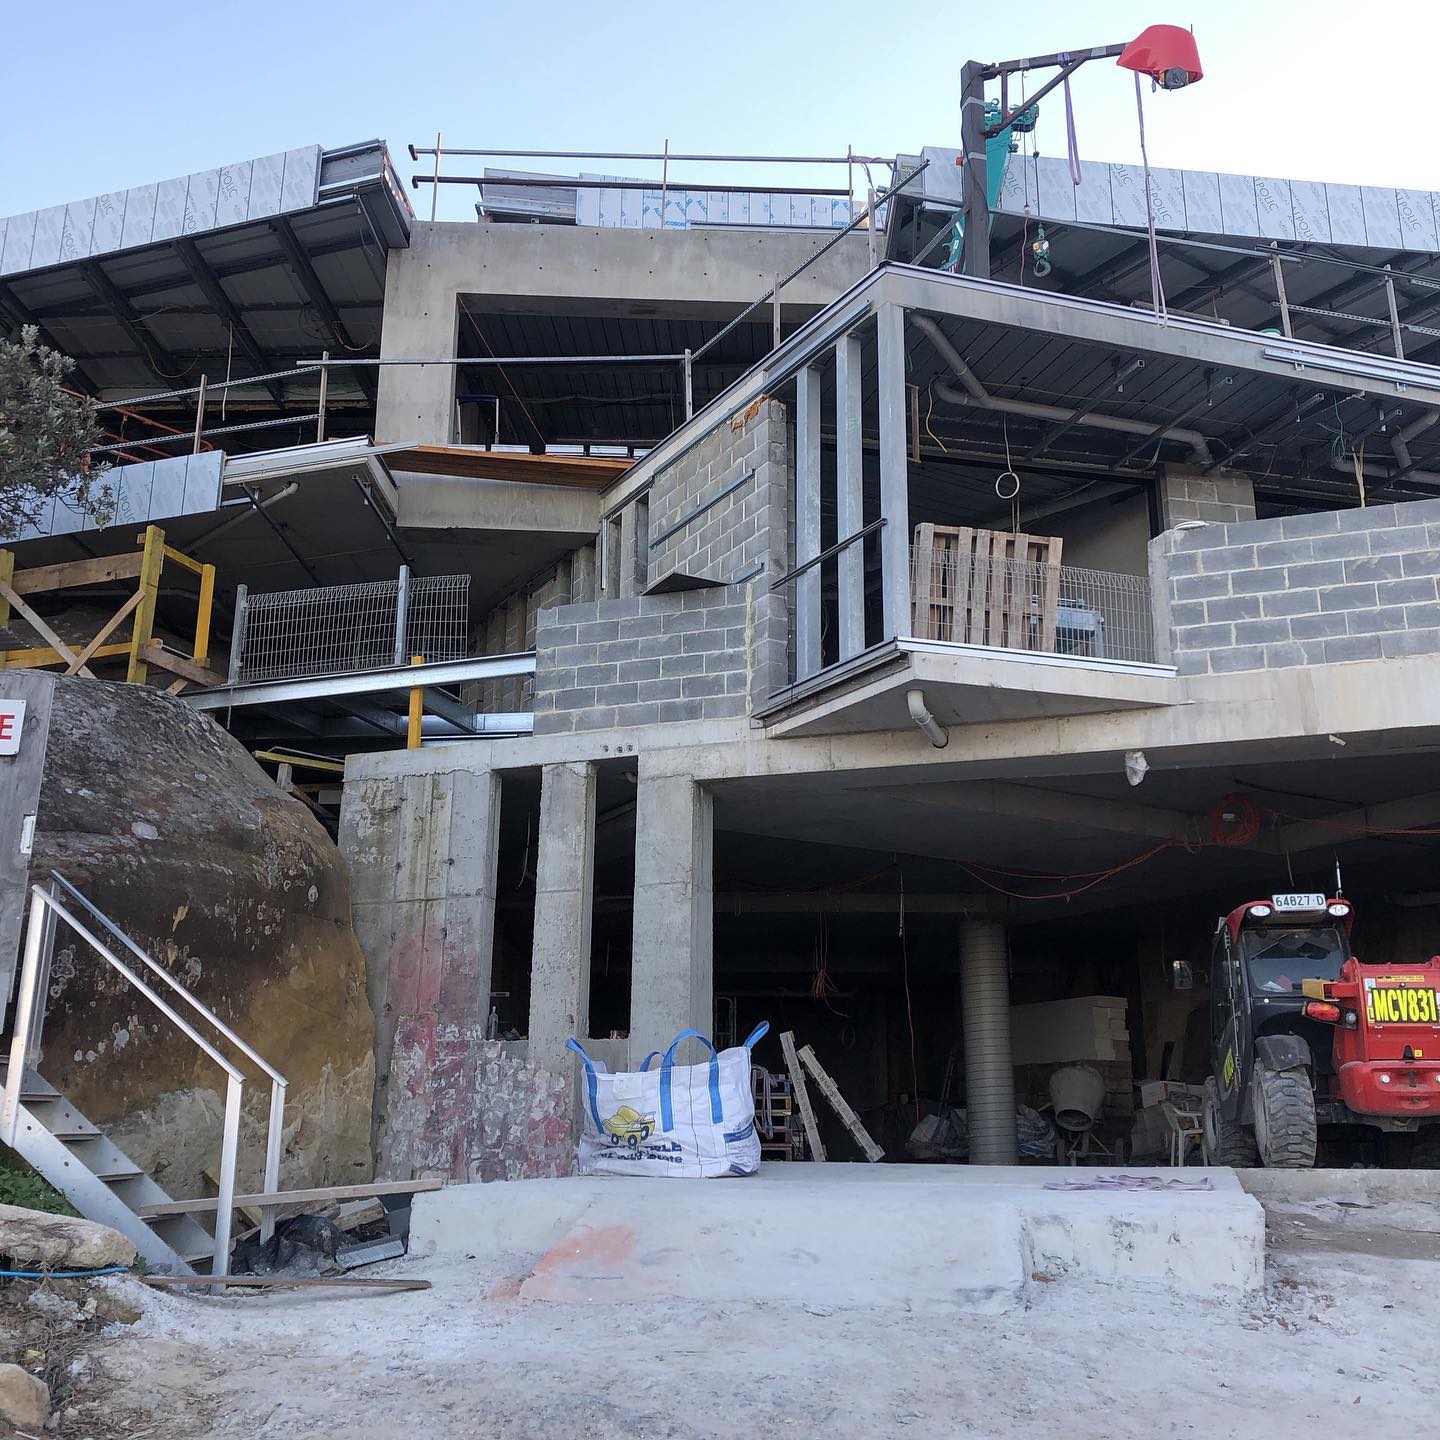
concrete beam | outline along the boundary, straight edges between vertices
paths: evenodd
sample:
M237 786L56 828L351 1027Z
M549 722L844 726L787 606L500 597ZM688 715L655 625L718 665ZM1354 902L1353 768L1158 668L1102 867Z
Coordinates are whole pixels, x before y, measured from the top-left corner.
M1398 832L1418 827L1431 828L1440 820L1440 793L1432 792L1338 812L1317 820L1297 821L1283 827L1279 832L1278 845L1281 850L1293 853L1332 846L1364 838L1368 835Z
M593 875L595 851L596 766L591 763L546 765L542 770L527 1057L531 1063L569 1076L565 1044L571 1036L585 1040L589 1027Z
M992 781L931 782L901 787L880 787L869 792L903 800L909 804L1009 817L1185 843L1196 843L1200 834L1197 818L1180 812L1033 787Z
M768 289L776 272L790 273L832 237L805 233L701 230L669 231L547 226L422 222L413 227L409 248L389 252L381 355L388 357L450 357L456 355L460 296L483 291L481 305L514 313L730 319ZM455 373L453 367L381 366L376 434L447 444L453 424ZM858 234L840 242L784 290L786 318L803 319L829 303L865 272L866 241ZM704 301L695 299L697 276L704 276ZM756 323L768 323L768 312L758 315Z
M679 1031L692 1027L709 1036L713 1026L713 802L710 793L688 776L652 775L642 753L636 799L636 854L633 922L630 1039L632 1056L667 1046Z
M598 494L553 486L395 472L398 495L398 523L405 529L448 529L520 531L559 535L580 545L593 540L600 522L600 502Z

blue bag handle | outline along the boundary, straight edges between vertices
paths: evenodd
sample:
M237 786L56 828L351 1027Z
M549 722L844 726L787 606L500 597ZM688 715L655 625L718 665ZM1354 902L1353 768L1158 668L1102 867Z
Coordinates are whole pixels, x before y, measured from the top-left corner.
M649 1053L642 1062L639 1068L641 1073L647 1072L652 1061L663 1058L662 1053L658 1049Z
M567 1048L579 1055L585 1067L589 1109L596 1128L596 1132L603 1135L603 1127L598 1112L598 1096L596 1072L592 1060L574 1037L567 1040Z
M661 1129L665 1134L673 1130L672 1079L675 1051L686 1038L695 1038L709 1050L711 1058L709 1068L709 1088L712 1122L719 1125L723 1120L723 1112L719 1088L719 1070L717 1053L711 1041L694 1029L686 1029L678 1034L667 1049L662 1060L660 1092L661 1110Z
M770 1027L768 1021L761 1021L742 1044L747 1051L754 1047L768 1032Z

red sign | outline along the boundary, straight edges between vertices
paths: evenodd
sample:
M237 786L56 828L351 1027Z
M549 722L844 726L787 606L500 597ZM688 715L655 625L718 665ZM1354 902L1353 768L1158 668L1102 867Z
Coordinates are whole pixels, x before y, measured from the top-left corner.
M20 748L26 704L24 700L0 699L0 756L17 754Z

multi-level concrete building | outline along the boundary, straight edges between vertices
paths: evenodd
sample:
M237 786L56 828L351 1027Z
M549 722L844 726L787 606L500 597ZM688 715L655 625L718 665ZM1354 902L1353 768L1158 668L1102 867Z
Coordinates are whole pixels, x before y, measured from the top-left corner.
M1215 915L1272 888L1331 889L1338 864L1360 910L1357 938L1377 957L1439 950L1431 831L1440 813L1440 526L1437 195L1208 174L1153 172L1158 286L1131 167L1011 159L995 203L988 277L954 274L955 151L900 158L881 230L676 217L670 228L610 224L581 185L528 210L495 186L475 224L415 221L380 146L322 154L297 209L151 235L136 249L5 257L0 304L13 323L36 319L104 401L173 388L173 374L243 377L220 425L212 389L196 430L224 450L202 495L143 512L220 566L222 614L235 616L227 683L186 695L251 741L347 756L339 824L377 1019L379 1164L481 1177L549 1173L569 1163L569 1036L615 1063L645 1055L688 1025L733 1041L761 1018L809 1037L873 1128L898 1154L926 1096L968 1104L973 1156L1004 1159L1014 1145L1010 1006L1100 992L1127 997L1133 1075L1205 1075L1204 969ZM427 582L467 576L459 639L415 626ZM299 623L354 644L305 652L270 596L306 587ZM361 644L346 584L391 585L378 632ZM191 433L195 396L128 406L154 421ZM403 749L405 692L426 687L425 744ZM275 427L292 449L238 451L239 424ZM29 565L64 554L59 525L21 542ZM122 548L118 530L83 537L98 552Z

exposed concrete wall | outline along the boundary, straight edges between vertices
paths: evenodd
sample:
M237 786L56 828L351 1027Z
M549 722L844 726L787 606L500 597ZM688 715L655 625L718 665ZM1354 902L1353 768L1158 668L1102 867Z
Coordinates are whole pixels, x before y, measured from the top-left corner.
M369 988L376 1021L375 1146L378 1173L409 1178L405 1169L431 1140L422 1141L431 1111L447 1109L445 1067L406 1062L404 1083L392 1073L392 1055L402 1043L409 1054L435 1054L454 1037L483 1037L490 1004L500 790L498 774L451 757L448 766L422 776L381 775L348 780L344 790L339 843L350 868L356 931L366 957ZM453 1178L468 1178L463 1168Z
M511 224L419 222L413 227L409 249L389 254L381 356L416 358L455 356L459 326L458 295L473 294L513 312L624 315L642 306L646 314L733 316L766 290L777 273L789 273L833 237L800 232L650 231ZM455 371L451 366L384 366L380 368L376 434L383 441L449 443L454 422ZM787 319L805 319L864 275L867 241L859 234L844 239L784 290Z
M1222 474L1207 475L1196 466L1166 465L1159 481L1161 524L1165 530L1187 520L1201 520L1217 524L1254 520L1256 515L1253 485L1248 475Z
M1158 618L1167 626L1173 662L1186 674L1226 673L1440 653L1440 500L1317 513L1167 532L1151 543Z
M746 713L750 679L745 638L756 602L753 584L565 606L541 612L537 628L533 707L537 735L707 718L735 717Z
M1148 575L1147 548L1151 537L1149 504L1145 494L1137 493L1104 500L1037 521L1035 529L1063 538L1063 562L1068 565L1126 574Z

